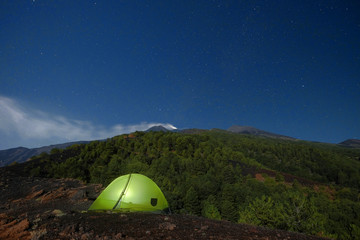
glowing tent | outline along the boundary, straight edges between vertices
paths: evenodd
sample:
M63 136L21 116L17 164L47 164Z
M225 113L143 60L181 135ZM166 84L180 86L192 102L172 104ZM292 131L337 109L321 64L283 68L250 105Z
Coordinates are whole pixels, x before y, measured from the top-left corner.
M89 210L111 210L139 212L137 211L145 212L165 212L169 209L167 201L159 187L149 178L140 174L127 174L119 177L112 181L98 197L89 208Z

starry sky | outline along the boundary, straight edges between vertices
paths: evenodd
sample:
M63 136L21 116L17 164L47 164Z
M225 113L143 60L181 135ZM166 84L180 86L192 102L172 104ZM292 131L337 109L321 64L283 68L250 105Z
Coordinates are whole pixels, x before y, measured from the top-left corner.
M285 0L204 1L139 1L135 0L127 1L20 0L14 1L0 0L0 149L22 146L33 147L78 140L100 139L161 124L169 128L217 128L226 129L233 125L244 125L305 140L337 143L350 138L360 139L360 1L330 0L289 1Z

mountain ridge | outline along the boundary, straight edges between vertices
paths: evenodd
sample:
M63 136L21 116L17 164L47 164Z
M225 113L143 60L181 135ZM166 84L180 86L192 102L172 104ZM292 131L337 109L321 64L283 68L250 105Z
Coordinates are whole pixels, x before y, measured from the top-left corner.
M158 126L154 126L146 130L145 132L156 131L167 132L172 130L170 130L161 125L156 125Z
M355 148L360 148L360 140L358 139L348 139L338 144L339 145L346 147Z
M220 131L229 132L237 134L242 134L269 138L286 140L295 141L300 140L292 137L270 132L266 131L250 126L246 126L234 125L225 130L223 129L214 128L209 130L205 129L190 128L186 129L176 129L172 130L160 125L157 126L154 126L144 131L145 132L157 131L166 132L177 132L187 134L196 134L208 131ZM70 142L58 144L54 144L35 148L17 147L8 149L0 150L0 167L8 165L14 162L19 163L24 162L33 156L39 155L44 152L49 153L52 149L56 148L60 149L64 149L74 144L82 144L92 142L90 141L76 141L74 142ZM360 140L356 139L348 139L336 145L343 147L356 148L360 148Z
M246 126L234 125L229 128L226 130L235 133L243 134L247 134L252 135L266 137L282 139L289 140L298 140L295 138L291 137L274 133L261 130L251 126Z
M44 146L36 148L28 148L20 146L20 147L13 148L2 150L0 150L0 167L2 167L10 164L15 162L19 163L27 161L27 160L33 156L38 155L44 152L49 153L52 149L56 148L61 149L65 149L65 148L75 144L82 144L91 142L89 141L76 141L74 142L70 142L58 144L54 144L46 146Z

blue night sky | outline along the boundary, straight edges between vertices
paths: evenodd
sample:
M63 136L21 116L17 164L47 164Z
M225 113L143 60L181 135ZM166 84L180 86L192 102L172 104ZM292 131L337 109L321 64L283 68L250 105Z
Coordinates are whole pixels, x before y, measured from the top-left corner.
M233 125L245 125L306 140L337 143L350 138L360 139L360 2L343 0L277 1L124 1L22 0L12 1L0 0L0 149L20 146L34 147L75 140L85 140L110 137L118 134L144 129L162 123L168 127L209 129L214 128L226 129Z

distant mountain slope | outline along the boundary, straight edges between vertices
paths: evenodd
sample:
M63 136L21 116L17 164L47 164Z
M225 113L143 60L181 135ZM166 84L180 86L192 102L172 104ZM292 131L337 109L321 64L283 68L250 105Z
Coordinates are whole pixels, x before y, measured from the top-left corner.
M296 140L296 139L291 137L273 133L264 131L250 126L242 126L234 125L227 129L227 131L234 132L232 133L247 134L251 135L260 136L274 138L288 140Z
M144 131L147 132L153 132L151 131L160 132L180 132L183 130L175 129L170 129L165 127L161 125L157 125L159 126L154 126Z
M166 128L161 125L157 125L159 126L154 126L146 130L145 132L157 131L166 132L170 131L170 130Z
M5 166L15 161L20 163L25 161L32 156L41 153L34 149L30 149L22 147L17 147L19 148L14 148L0 151L0 167Z
M339 144L339 145L347 147L358 148L360 148L360 140L356 139L349 139L340 143Z
M88 143L88 141L80 141L76 142L72 142L60 144L45 146L37 148L31 148L31 149L23 147L19 147L5 150L0 150L0 167L2 167L10 164L14 162L15 162L19 163L24 162L33 156L41 154L43 152L50 153L50 151L54 148L63 149L67 147L75 144L79 144Z
M191 134L198 134L209 131L210 130L202 129L191 128L189 129L183 129L179 131L180 133Z

